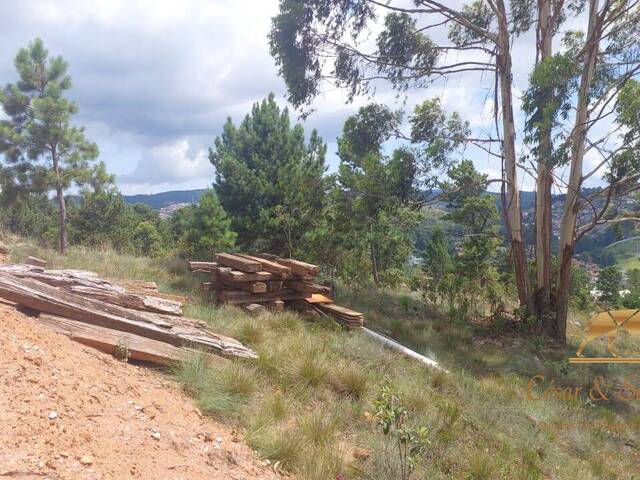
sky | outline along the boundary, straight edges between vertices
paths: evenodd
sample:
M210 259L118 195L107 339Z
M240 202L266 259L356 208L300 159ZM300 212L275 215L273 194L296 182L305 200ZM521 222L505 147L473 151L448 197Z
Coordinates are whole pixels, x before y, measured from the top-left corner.
M13 62L17 50L40 36L51 55L62 55L68 63L73 86L69 94L77 103L79 110L73 123L86 126L86 137L97 143L109 171L116 174L118 186L124 194L147 193L209 187L214 180L214 170L208 159L208 150L229 116L238 123L255 103L273 92L280 103L286 105L286 88L269 53L267 36L273 16L278 12L278 0L1 0L2 38L0 45L0 84L15 82L17 78ZM407 100L408 107L429 97L440 96L446 110L459 112L477 132L490 128L492 123L491 78L457 77L412 94ZM367 102L364 97L346 105L346 93L334 89L319 96L315 103L315 111L304 123L307 133L315 127L328 144L327 160L331 171L337 167L336 139L346 118ZM533 39L531 35L520 40L514 48L514 91L517 98L523 90L533 61ZM478 168L493 177L499 176L500 166L481 151L468 151ZM404 104L392 91L382 85L374 99L397 108ZM532 189L532 181L522 176L522 189ZM375 24L369 34L374 38L376 31Z

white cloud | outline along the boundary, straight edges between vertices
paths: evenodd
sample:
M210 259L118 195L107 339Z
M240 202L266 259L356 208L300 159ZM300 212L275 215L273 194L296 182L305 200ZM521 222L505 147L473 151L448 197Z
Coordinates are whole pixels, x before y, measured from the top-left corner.
M169 184L174 183L178 184L206 178L210 184L213 179L213 168L208 159L207 151L201 149L191 155L189 142L185 140L180 140L174 143L159 145L151 148L146 151L138 162L133 172L119 176L118 181L122 184L152 185Z
M270 55L267 38L272 16L278 13L279 0L1 0L0 6L3 40L0 44L0 84L17 80L13 60L18 49L37 36L42 37L51 54L61 55L68 61L73 81L72 97L80 106L76 123L87 126L87 137L99 144L102 159L117 176L122 191L157 191L181 187L203 187L212 183L213 169L206 157L206 150L220 132L228 115L238 122L249 110L252 103L262 99L272 91L284 105L285 86ZM410 90L406 104L384 83L377 84L374 101L409 110L418 102L439 95L446 110L457 111L478 132L492 128L493 100L492 96L493 78L490 73L455 76L420 90ZM335 141L347 116L371 99L359 98L349 105L344 91L333 89L318 97L315 112L305 123L305 129L317 128L329 146L328 163L335 169ZM535 35L533 31L517 39L513 48L515 114L520 121L519 99L535 57ZM500 169L495 160L477 149L469 155L480 168ZM381 24L370 26L363 46L372 46ZM451 54L451 62L473 58L471 53ZM445 41L446 30L434 29L435 41ZM571 20L571 27L584 26L582 20ZM448 5L459 7L464 0L451 0Z

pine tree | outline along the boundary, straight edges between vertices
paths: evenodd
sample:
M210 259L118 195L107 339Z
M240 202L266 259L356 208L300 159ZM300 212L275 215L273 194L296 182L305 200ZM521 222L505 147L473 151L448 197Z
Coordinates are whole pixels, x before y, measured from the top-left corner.
M59 223L59 248L63 254L67 248L67 213L64 192L73 184L81 185L92 181L93 176L90 162L98 157L97 145L86 140L83 128L71 126L71 118L77 111L77 105L62 95L71 87L71 79L67 72L67 64L61 56L50 58L42 40L38 38L27 47L20 49L15 59L15 66L20 78L17 83L7 85L0 94L0 103L8 119L0 121L0 152L4 154L10 167L5 170L5 184L10 184L12 189L22 186L31 191L44 192L55 191L58 205Z
M179 218L186 219L185 223L180 222L183 233L183 244L188 254L193 258L201 260L212 260L215 253L233 250L235 246L236 234L230 229L231 223L213 190L209 190L202 195L198 205L193 207Z
M242 249L288 255L295 250L307 231L312 228L321 210L327 187L327 181L324 177L326 145L314 130L306 144L303 126L298 124L292 125L287 109L280 109L271 93L266 100L254 105L250 114L236 127L229 118L225 124L222 136L216 139L209 157L216 169L216 181L214 187L220 202L231 219L233 231L237 232L239 243Z

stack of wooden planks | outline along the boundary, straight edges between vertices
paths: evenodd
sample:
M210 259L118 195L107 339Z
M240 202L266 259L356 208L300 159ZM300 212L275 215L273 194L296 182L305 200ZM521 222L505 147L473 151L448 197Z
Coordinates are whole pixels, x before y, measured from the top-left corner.
M153 283L132 282L135 288L127 288L125 284L99 278L95 273L78 270L46 270L39 266L27 264L0 264L0 298L10 301L35 313L37 321L82 343L112 354L120 353L129 359L159 363L184 360L195 350L205 351L210 359L222 361L223 357L257 358L256 354L236 340L210 332L203 321L183 317L182 302L169 295L161 295Z
M335 305L329 296L331 289L315 282L320 270L318 266L292 259L281 258L270 254L249 255L236 253L220 253L215 256L215 262L190 261L189 266L190 270L196 272L208 272L211 276L210 281L204 282L202 288L214 292L218 302L243 306L251 313L257 313L264 307L279 311L286 306L303 313L330 316L349 328L359 328L363 326L363 317L360 313Z

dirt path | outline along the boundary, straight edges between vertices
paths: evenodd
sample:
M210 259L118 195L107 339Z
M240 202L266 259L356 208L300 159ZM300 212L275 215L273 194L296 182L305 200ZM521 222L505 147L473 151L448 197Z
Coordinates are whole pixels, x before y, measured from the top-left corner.
M201 416L191 401L178 386L155 371L120 362L109 356L78 344L39 325L10 306L0 303L0 479L127 479L250 480L278 478L230 429Z

